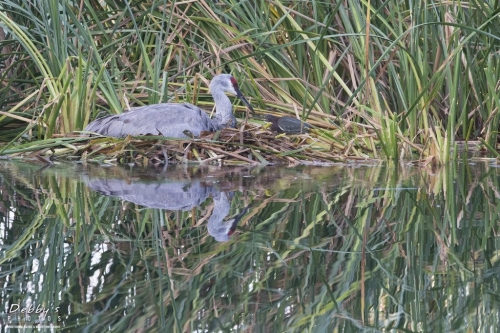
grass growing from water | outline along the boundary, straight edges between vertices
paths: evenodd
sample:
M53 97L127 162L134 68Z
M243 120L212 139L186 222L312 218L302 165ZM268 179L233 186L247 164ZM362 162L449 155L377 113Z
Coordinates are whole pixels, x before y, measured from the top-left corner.
M311 140L327 140L321 152L326 154L391 159L433 158L437 162L444 163L454 158L455 142L480 140L489 149L495 152L497 143L500 69L499 64L500 17L497 1L413 2L373 1L357 3L302 1L155 1L125 2L85 0L78 2L63 0L35 1L7 0L2 2L0 14L1 71L0 104L0 140L4 143L3 154L21 144L44 145L56 135L64 135L83 129L87 123L100 115L122 112L132 106L169 101L186 101L204 106L207 110L214 105L209 96L199 91L213 75L220 72L233 72L260 116L270 111L300 117L317 127L319 131L308 134ZM289 154L304 148L300 143ZM250 119L255 126L262 121Z

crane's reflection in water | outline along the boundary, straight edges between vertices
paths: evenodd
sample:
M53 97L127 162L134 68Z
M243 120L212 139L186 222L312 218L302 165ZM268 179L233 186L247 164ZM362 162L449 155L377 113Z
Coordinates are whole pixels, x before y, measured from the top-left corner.
M219 242L229 241L229 236L233 234L239 221L247 211L247 208L242 208L240 213L230 215L231 203L235 191L230 190L233 186L230 175L236 172L245 172L240 169L230 169L230 173L220 171L207 177L204 172L190 173L181 167L175 167L163 170L159 173L131 177L124 169L119 167L105 168L94 167L89 169L87 174L83 176L83 181L90 189L104 195L117 197L129 202L135 203L142 206L170 211L188 211L202 205L211 197L213 201L213 208L209 214L207 225L208 233Z

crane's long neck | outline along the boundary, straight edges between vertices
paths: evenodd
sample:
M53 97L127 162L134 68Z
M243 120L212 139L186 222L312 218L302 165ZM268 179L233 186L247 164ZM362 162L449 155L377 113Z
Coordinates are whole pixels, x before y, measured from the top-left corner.
M236 120L233 114L232 109L232 105L230 99L226 96L224 92L220 90L214 90L212 93L215 102L216 110L216 114L213 121L218 123L214 125L220 127L217 129L221 129L227 126L230 127L236 127Z

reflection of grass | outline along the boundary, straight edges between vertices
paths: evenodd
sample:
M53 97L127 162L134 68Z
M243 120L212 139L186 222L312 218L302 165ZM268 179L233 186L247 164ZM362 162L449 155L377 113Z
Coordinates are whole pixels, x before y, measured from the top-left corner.
M25 165L0 164L2 198L0 216L10 218L2 237L3 253L0 278L7 284L6 302L25 302L29 298L58 306L67 331L94 330L107 327L126 330L191 331L201 328L212 330L234 327L253 327L251 331L350 331L358 329L448 331L461 327L497 327L498 310L490 301L490 290L496 290L498 214L500 208L495 191L498 187L495 169L482 168L474 169L465 163L432 173L374 167L330 170L329 178L305 168L299 173L281 168L266 174L266 168L252 172L254 186L241 193L241 184L247 182L242 173L228 173L216 183L235 193L231 214L237 214L244 206L249 207L232 239L226 243L217 243L207 234L204 223L213 206L210 199L200 207L184 212L171 212L138 206L113 197L103 197L67 175L75 172L59 165L40 171ZM81 168L81 173L138 180L131 170ZM178 173L184 177L208 177L198 170Z
M294 140L294 148L279 149L280 154L295 151L291 164L298 160L321 161L344 158L423 159L431 157L442 164L455 157L451 154L457 140L482 140L488 148L495 152L499 124L498 61L499 19L494 6L485 5L484 1L427 4L420 2L287 2L279 1L256 3L252 1L159 1L121 2L88 0L83 2L6 0L2 2L0 39L2 43L0 101L0 141L9 143L9 149L15 151L17 143L29 141L43 149L53 137L82 130L89 121L107 113L118 114L130 106L171 101L187 101L201 106L209 111L214 105L206 90L207 82L216 72L231 72L237 77L244 92L255 106L260 119L263 113L282 114L300 117L316 127L311 133ZM271 137L258 145L272 150L275 146ZM269 160L255 149L250 154L256 160ZM250 125L260 127L263 121L250 119ZM225 158L236 164L241 162L237 158ZM236 116L243 117L239 106ZM220 154L214 150L211 159Z

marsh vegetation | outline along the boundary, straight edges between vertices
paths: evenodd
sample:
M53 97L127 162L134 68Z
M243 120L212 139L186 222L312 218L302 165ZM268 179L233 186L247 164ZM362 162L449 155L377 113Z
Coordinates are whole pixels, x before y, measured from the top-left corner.
M46 1L4 0L0 5L1 80L0 95L0 154L14 155L35 152L42 155L85 157L87 153L107 155L110 151L102 148L117 145L124 148L122 154L100 157L118 162L137 148L127 140L99 139L89 146L73 135L98 116L119 113L133 106L170 101L186 101L212 110L214 104L207 91L208 80L219 72L232 72L256 109L258 117L246 120L242 107L236 105L236 114L244 125L238 139L210 138L204 147L181 147L185 150L172 158L194 161L213 159L222 153L210 149L210 144L225 151L237 141L236 155L260 162L278 159L283 162L326 161L372 158L382 160L423 160L444 163L456 157L456 142L466 141L496 154L499 120L499 58L500 20L497 1L480 0L445 2L372 1L366 2L319 1L180 1L150 0L144 1L50 0ZM315 128L310 133L279 138L286 148L278 149L266 139L272 133L264 128L264 114L289 115L305 120ZM223 155L224 160L240 161L233 156Z

